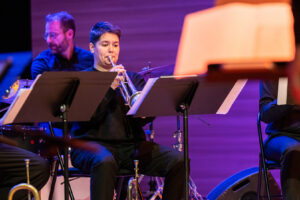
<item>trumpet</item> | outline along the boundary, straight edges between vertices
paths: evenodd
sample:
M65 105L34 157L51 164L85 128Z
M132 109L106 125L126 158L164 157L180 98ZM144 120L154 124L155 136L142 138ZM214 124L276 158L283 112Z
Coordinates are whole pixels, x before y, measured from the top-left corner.
M120 82L120 88L121 94L125 101L125 104L129 106L130 107L132 107L134 103L135 103L141 92L142 91L137 91L137 90L126 72L125 71L124 76L125 80ZM112 60L111 56L108 56L109 60L114 68L116 65Z
M138 165L139 161L138 160L134 160L135 169L134 167L135 173L135 177L130 179L128 182L127 195L127 199L130 200L138 200L138 198L139 196L141 200L143 200L143 198L140 187L138 179L139 177L138 170ZM133 185L134 187L134 192L135 196L134 198L133 191Z
M35 200L40 200L39 192L38 191L34 186L30 184L29 171L29 164L30 160L29 159L25 159L26 171L27 179L27 183L21 183L17 185L14 186L9 192L8 196L8 200L13 200L14 193L20 190L28 190L28 200L31 200L31 196L30 193L31 191L33 195Z

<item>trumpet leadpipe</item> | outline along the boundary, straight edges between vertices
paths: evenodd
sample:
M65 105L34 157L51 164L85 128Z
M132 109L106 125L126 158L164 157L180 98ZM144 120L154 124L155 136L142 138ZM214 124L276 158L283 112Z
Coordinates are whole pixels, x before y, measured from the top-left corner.
M140 91L137 91L137 90L132 82L130 78L126 72L125 70L124 75L124 81L121 81L120 84L121 87L120 88L121 93L125 101L125 104L129 106L130 108L134 104L138 97L140 93ZM117 66L113 61L111 57L112 56L108 56L109 60L114 68Z

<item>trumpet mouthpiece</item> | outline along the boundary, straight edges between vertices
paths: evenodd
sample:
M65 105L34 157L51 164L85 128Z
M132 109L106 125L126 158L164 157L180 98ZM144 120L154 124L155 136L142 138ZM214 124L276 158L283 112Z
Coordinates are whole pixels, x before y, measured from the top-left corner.
M114 68L116 66L111 57L112 56L108 56L109 60L111 63Z

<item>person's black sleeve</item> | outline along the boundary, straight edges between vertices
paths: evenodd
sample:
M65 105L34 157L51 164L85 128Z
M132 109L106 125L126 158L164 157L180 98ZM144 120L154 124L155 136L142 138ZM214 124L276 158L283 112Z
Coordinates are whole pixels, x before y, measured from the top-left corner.
M261 118L264 122L268 123L277 121L281 119L291 112L295 109L296 109L295 106L291 105L277 105L277 88L278 82L272 81L266 81L260 83L260 93L259 106L259 110L261 114Z
M41 74L45 71L50 71L48 64L48 61L43 57L39 55L39 56L36 57L33 61L31 65L31 78L34 80L37 76L37 75Z

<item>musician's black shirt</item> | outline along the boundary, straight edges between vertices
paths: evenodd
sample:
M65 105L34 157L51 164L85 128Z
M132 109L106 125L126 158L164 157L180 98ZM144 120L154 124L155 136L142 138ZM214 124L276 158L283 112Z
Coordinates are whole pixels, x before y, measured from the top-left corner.
M110 144L133 143L145 140L145 135L144 131L142 127L151 120L150 118L144 119L138 118L134 118L130 116L125 116L129 108L125 103L123 98L120 93L119 89L114 90L110 88L103 99L101 103L99 101L99 106L89 122L82 122L74 123L73 127L71 132L73 137L78 137L84 139ZM145 82L142 76L136 73L130 72L126 72L131 79L137 90L142 90ZM107 73L105 72L99 72L94 70L96 69L92 68L87 71L95 71L95 73Z
M31 73L32 79L35 79L38 74L42 74L45 71L82 71L92 66L93 66L94 59L92 54L88 51L85 50L78 47L74 47L74 52L70 60L68 60L64 58L60 55L51 53L51 52L50 48L40 53L33 61L31 67Z
M295 40L297 45L299 45L300 43L300 1L298 0L293 0L292 3L292 7L294 18L294 24Z
M260 92L259 109L261 113L262 121L268 123L266 130L266 134L273 134L286 135L292 137L300 137L300 107L296 105L277 105L278 81L265 81L260 84Z

